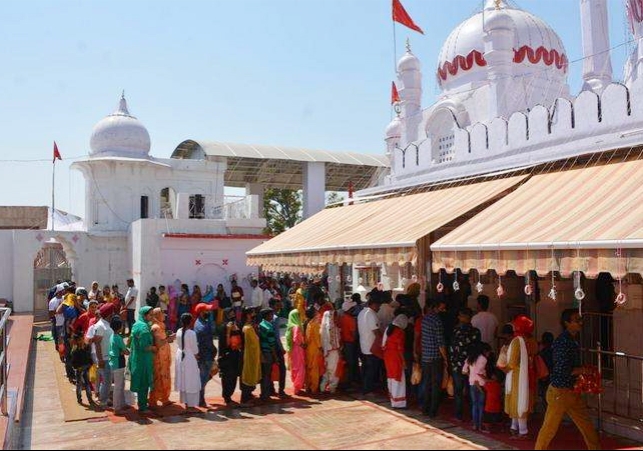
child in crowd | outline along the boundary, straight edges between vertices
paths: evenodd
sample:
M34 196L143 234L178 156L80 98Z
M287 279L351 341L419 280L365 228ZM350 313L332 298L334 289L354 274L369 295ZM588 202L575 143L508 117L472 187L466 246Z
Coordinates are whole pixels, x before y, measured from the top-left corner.
M488 344L479 342L472 344L469 348L469 355L462 370L463 374L469 374L470 394L470 399L472 411L473 431L481 431L486 398L485 386L487 382L487 365L488 361L487 357L491 352L491 348Z
M90 346L85 341L82 333L76 333L72 339L70 357L72 367L75 373L77 402L82 405L82 391L85 390L89 405L93 407L96 405L92 398L91 389L89 379L89 370L93 363Z
M503 424L503 396L502 394L504 385L505 373L497 367L497 358L492 352L487 358L487 377L485 385L485 401L483 422L484 422L483 432L495 432L497 428Z
M124 327L124 323L120 317L115 315L111 320L110 326L114 333L111 338L109 353L109 361L113 378L114 385L113 398L113 408L116 415L120 414L127 405L125 399L125 374L126 362L125 357L131 353L127 348L122 337Z

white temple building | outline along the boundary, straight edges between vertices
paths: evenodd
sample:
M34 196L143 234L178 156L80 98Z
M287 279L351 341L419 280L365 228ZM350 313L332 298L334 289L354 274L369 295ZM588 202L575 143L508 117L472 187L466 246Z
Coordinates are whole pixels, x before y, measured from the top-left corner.
M290 270L307 273L338 273L337 284L369 290L381 282L386 289L400 294L415 279L422 285L420 300L445 299L451 312L463 305L474 307L478 292L491 296L493 312L505 323L521 312L535 319L538 338L544 332L559 333L559 316L564 308L579 308L585 319L583 345L597 352L598 341L609 353L609 390L605 396L613 414L637 419L643 416L640 327L643 323L643 77L643 1L627 0L628 18L636 46L624 69L624 81L614 79L610 52L608 0L578 0L582 22L583 64L581 92L570 92L568 81L569 57L558 34L546 22L506 0L487 0L482 10L458 25L446 39L435 66L425 70L409 44L397 66L398 114L385 130L386 154L390 161L390 173L377 184L357 192L356 204L324 210L296 227L248 252L248 262L269 271ZM423 83L437 76L441 92L433 105L422 105Z
M151 156L151 139L145 125L130 113L124 94L115 111L97 123L91 133L89 157L73 163L72 169L79 170L85 178L85 219L69 220L73 216L56 213L46 225L33 219L25 225L25 219L38 214L38 209L19 209L9 207L0 230L0 245L5 258L0 261L0 298L10 300L16 312L33 312L38 316L47 315L46 292L58 280L72 279L87 287L94 281L104 284L118 284L124 293L127 279L133 278L141 293L138 302L145 304L145 293L153 286L184 284L201 286L223 284L229 294L233 277L243 289L249 290L251 279L257 277L257 268L246 266L245 252L270 238L264 235L263 194L266 187L303 189L304 215L311 216L325 207L325 191L345 191L351 182L358 188L368 187L388 166L385 158L345 152L330 152L270 146L256 146L187 140L176 147L170 159ZM246 196L225 196L225 187L246 188Z

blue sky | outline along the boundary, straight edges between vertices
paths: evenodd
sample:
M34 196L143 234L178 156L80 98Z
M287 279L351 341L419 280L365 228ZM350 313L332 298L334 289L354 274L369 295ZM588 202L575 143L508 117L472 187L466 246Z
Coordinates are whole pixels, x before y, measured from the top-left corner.
M153 156L168 158L177 144L186 139L197 139L307 147L313 149L383 153L383 131L390 119L390 83L394 78L391 0L256 0L42 1L14 0L0 2L0 48L2 104L0 111L0 205L49 205L50 197L52 141L56 140L65 161L57 165L56 207L83 215L84 184L81 175L69 169L70 157L80 157L89 153L89 139L93 125L116 108L121 90L125 89L131 112L150 130ZM397 55L402 54L406 37L410 37L413 50L423 63L424 106L430 105L438 92L434 76L438 53L450 30L481 7L481 0L401 0L409 13L425 31L425 36L397 26ZM515 3L549 22L561 36L571 61L581 58L579 0L521 0ZM625 25L623 0L609 0L612 47L632 39ZM628 45L613 50L615 77L620 79ZM574 93L579 90L581 63L571 65L570 84ZM39 162L14 160L47 160Z

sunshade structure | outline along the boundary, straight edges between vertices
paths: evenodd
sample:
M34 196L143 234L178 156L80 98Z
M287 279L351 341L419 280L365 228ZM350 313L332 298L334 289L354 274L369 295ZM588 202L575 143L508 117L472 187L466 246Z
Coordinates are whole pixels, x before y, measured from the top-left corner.
M360 190L368 187L388 170L389 164L386 156L362 154L347 152L331 152L299 148L241 144L187 140L179 144L173 153L172 158L192 159L225 158L227 162L227 170L225 176L225 185L231 187L245 187L249 184L262 184L268 187L284 189L301 189L304 179L303 163L325 163L326 181L325 190L330 191L349 191L351 183L353 189Z
M436 230L486 203L505 195L526 177L518 176L453 187L343 207L326 209L247 253L249 265L272 270L291 270L295 268L318 267L328 264L403 264L416 262L421 246L417 243Z
M434 271L445 268L449 271L475 269L483 273L491 269L502 275L511 269L520 275L535 269L541 276L555 270L565 276L579 270L589 277L595 277L601 272L608 272L617 278L629 273L643 274L643 160L632 161L544 174L534 176L516 190L471 219L432 245Z

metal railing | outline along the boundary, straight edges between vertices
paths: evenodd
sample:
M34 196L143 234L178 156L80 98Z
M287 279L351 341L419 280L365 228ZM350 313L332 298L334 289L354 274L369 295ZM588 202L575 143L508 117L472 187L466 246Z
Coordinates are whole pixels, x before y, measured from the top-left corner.
M643 422L643 356L636 356L617 351L607 351L602 349L602 344L598 341L595 349L583 349L583 361L597 366L602 378L603 392L596 396L595 401L590 399L590 404L598 410L598 429L602 431L603 417L606 413L637 421Z
M11 308L0 308L1 317L0 322L0 407L2 415L7 416L8 414L8 382L9 366L7 360L7 351L9 342L8 327L8 320L11 313Z

